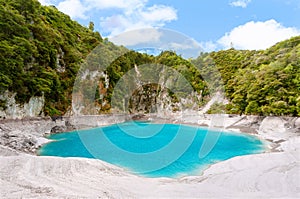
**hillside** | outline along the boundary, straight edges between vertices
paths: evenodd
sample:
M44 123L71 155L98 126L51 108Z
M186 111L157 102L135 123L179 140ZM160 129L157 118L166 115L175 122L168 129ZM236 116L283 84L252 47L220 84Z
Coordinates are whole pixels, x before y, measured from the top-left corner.
M166 51L157 56L143 54L129 50L102 39L100 33L94 32L92 22L89 28L82 26L52 6L41 6L37 0L0 0L0 93L15 93L16 102L21 105L28 102L33 96L44 97L45 101L42 112L46 115L63 115L70 109L73 97L73 102L79 101L83 107L78 107L81 113L90 114L109 113L115 109L132 113L147 113L162 110L176 111L186 109L199 110L216 91L224 92L229 102L228 104L214 104L209 112L211 113L224 112L238 114L273 115L279 115L300 116L300 37L296 37L283 41L264 51L244 51L232 49L209 53L204 53L194 60L186 60L175 53ZM121 89L126 90L130 79L133 83L132 96L127 96L123 102L124 92L114 92L116 86L120 86L119 82L125 81ZM152 74L155 70L158 75L148 83L141 80L145 77L139 73ZM7 99L0 95L0 111L5 111L7 107ZM116 57L105 70L99 66L109 59ZM171 75L167 72L163 66L168 66L173 70ZM153 70L142 68L146 63L149 67L156 66ZM184 81L173 75L177 73L183 75ZM188 89L183 82L187 80L192 90ZM124 81L123 75L129 76L129 80ZM77 76L81 78L78 86L76 82ZM176 79L175 85L169 83Z
M45 96L45 102L44 110L46 114L62 114L67 110L70 104L72 87L76 75L80 65L89 52L102 41L100 34L82 26L76 22L71 20L70 17L62 13L52 6L41 6L37 0L0 0L0 93L8 90L13 93L17 93L16 98L17 103L24 103L29 101L30 97L35 96ZM0 105L5 109L5 101L1 100Z
M111 112L118 113L157 113L163 111L171 112L193 108L198 109L203 103L203 99L208 96L207 86L196 67L190 62L173 52L165 51L156 57L151 55L143 54L133 51L128 50L120 51L120 47L115 46L111 44L107 45L102 44L97 47L87 58L85 63L81 67L77 80L74 86L73 99L73 110L79 113L86 114L95 114Z
M295 116L300 115L300 37L295 37L288 40L280 42L267 50L261 51L245 51L230 49L225 51L213 52L209 54L204 54L194 61L204 71L211 71L212 66L217 68L221 75L222 85L224 85L226 96L230 102L226 107L227 113L243 114L266 115L286 115ZM214 64L209 64L208 59L212 59ZM216 79L221 78L213 77ZM219 85L214 86L218 87Z

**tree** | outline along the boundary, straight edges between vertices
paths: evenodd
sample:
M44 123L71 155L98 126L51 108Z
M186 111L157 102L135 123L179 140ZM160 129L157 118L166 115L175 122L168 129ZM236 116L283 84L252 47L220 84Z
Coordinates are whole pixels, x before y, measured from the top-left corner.
M94 31L94 23L93 22L89 22L89 30Z

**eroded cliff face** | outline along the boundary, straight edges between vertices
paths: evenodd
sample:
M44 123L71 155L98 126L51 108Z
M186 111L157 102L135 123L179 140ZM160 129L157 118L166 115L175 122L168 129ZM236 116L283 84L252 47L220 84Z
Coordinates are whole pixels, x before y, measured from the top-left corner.
M176 112L180 111L193 110L199 110L199 104L202 98L201 95L196 92L187 93L185 97L181 97L173 93L167 87L163 87L157 84L150 84L148 85L144 85L140 87L134 91L129 100L128 109L129 113L139 113L144 114L151 113L155 113L159 115L169 115Z
M133 114L138 113L142 114L153 113L160 115L169 115L175 112L187 110L198 110L203 100L201 92L196 92L188 81L179 73L169 67L160 65L150 64L148 65L140 66L136 66L122 76L114 86L110 84L110 77L104 73L97 71L85 70L80 78L75 84L76 88L73 93L73 97L72 110L75 115L96 115L104 112L117 113L128 113Z
M12 93L7 91L0 95L0 99L3 103L4 102L0 108L0 116L1 118L12 119L21 119L27 117L31 117L44 116L44 114L43 110L45 102L45 98L43 96L41 97L34 97L36 96L31 97L28 103L20 104L17 103L15 99L16 93Z
M154 113L160 116L172 115L174 113L189 110L199 110L203 102L202 92L196 92L184 77L168 67L153 65L143 67L136 67L124 75L118 82L113 89L112 95L111 92L110 77L104 72L100 72L96 70L85 70L79 78L79 85L74 86L72 104L72 106L66 114L66 116L77 115L96 115L106 113L146 114L150 113ZM0 95L0 100L4 102L0 108L0 117L10 119L19 119L27 117L45 116L44 110L45 97L31 97L28 103L18 104L15 99L16 94L7 91ZM107 100L109 96L111 101Z

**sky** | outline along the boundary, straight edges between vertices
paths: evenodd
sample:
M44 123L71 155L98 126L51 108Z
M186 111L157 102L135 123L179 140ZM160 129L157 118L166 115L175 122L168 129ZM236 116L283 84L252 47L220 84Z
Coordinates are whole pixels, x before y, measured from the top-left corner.
M44 5L54 5L61 11L71 16L71 18L86 26L92 21L95 25L95 31L99 31L103 38L107 38L114 41L114 38L129 31L133 31L148 28L154 28L165 29L177 32L189 38L193 39L203 50L208 52L213 51L231 48L239 49L256 50L267 49L278 42L300 34L300 0L184 0L83 0L38 0ZM139 35L143 40L152 34L135 34L137 40Z

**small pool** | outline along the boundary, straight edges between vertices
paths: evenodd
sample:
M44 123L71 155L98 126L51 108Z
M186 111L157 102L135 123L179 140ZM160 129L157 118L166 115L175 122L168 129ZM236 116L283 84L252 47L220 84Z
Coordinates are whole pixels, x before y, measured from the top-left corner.
M54 141L45 145L39 150L39 154L45 156L76 157L94 158L108 162L127 169L131 172L149 177L176 177L190 175L199 175L203 169L214 163L238 156L265 152L265 144L260 140L253 136L244 134L236 133L223 132L219 130L210 130L206 128L176 124L158 124L143 122L125 122L127 123L116 124L99 128L90 129L52 135L48 137Z

